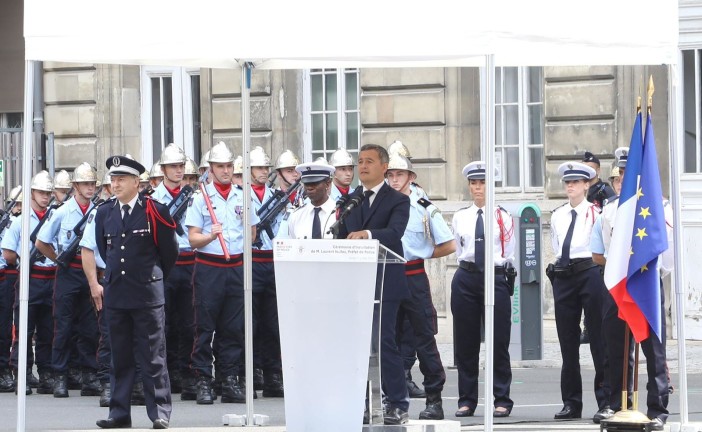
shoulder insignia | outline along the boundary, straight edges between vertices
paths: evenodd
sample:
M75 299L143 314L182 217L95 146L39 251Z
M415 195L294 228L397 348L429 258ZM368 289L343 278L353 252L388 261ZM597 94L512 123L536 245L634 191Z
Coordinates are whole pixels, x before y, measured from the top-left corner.
M567 205L569 203L567 202L564 203L556 207L552 210L552 213L554 213L559 209Z
M91 213L88 218L87 223L91 223L94 218L95 214L96 213Z
M429 208L428 207L433 204L427 199L425 198L420 198L416 201L425 208Z

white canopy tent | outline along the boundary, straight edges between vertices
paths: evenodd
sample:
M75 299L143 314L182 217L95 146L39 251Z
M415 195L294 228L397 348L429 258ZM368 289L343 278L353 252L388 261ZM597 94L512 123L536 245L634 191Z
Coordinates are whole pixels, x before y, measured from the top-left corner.
M678 63L678 21L677 2L654 0L592 0L588 2L545 0L526 2L518 0L495 0L480 2L439 0L417 7L405 3L362 0L336 8L336 4L319 0L238 2L226 0L201 0L193 4L168 0L128 0L112 1L76 0L25 0L24 27L26 52L24 161L23 184L30 184L32 105L33 61L48 61L144 65L169 65L216 68L242 68L242 121L245 173L248 169L250 144L248 91L251 68L277 69L358 67L362 68L438 66L442 67L483 66L483 131L482 154L489 164L494 164L494 66L640 65L651 64L671 64L671 136L673 193L677 192L681 162L681 130L674 114L681 111ZM494 291L486 294L486 364L492 365ZM22 262L20 299L21 315L20 326L27 326L28 272L26 260ZM245 229L245 279L247 310L251 310L250 233ZM676 207L676 275L682 275L681 257L680 210ZM24 430L25 395L19 391L17 430ZM681 373L681 412L683 423L687 422L686 380ZM677 316L682 316L683 284L676 278ZM20 371L26 364L26 333L21 332ZM491 399L492 367L486 367L486 401ZM247 415L251 425L253 399L249 385L247 397ZM680 344L680 371L685 371L684 343ZM22 237L29 238L29 224L25 212ZM489 188L486 207L494 206L494 190ZM250 314L247 314L247 351L250 347ZM252 376L251 355L247 355L246 376ZM492 281L494 267L487 265L486 281ZM488 170L487 184L494 184L494 170ZM486 256L492 260L492 243L486 243ZM492 417L485 416L486 430L492 430ZM23 243L21 256L28 256L28 242ZM493 221L487 217L485 231L491 232ZM682 324L678 328L679 341L685 341ZM25 202L29 202L30 188L24 188ZM249 201L243 212L247 224ZM20 386L26 385L24 374L20 374ZM244 191L249 187L249 178L245 176Z

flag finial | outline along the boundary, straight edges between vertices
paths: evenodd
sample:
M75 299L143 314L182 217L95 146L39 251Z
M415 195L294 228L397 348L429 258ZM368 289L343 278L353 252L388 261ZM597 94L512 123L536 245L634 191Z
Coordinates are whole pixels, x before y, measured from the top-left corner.
M647 94L648 94L648 105L647 103L648 111L650 112L652 108L652 100L655 89L653 81L652 74L649 79Z

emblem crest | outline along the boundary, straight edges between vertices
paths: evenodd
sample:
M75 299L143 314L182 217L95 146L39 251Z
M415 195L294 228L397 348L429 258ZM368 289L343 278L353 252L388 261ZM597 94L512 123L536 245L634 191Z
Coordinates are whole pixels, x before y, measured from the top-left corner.
M115 166L117 167L121 165L121 161L120 157L116 156L112 159L113 166Z

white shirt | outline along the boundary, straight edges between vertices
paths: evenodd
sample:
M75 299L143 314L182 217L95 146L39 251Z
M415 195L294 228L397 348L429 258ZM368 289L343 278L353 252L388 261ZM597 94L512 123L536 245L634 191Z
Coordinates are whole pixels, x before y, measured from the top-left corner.
M577 215L570 247L570 259L587 258L592 258L592 254L590 246L590 238L593 226L596 218L599 214L599 209L594 205L585 199L573 209L569 203L555 209L551 217L551 233L553 249L557 259L561 258L562 250L562 246L566 236L572 219L571 210L575 210Z
M474 205L463 209L455 213L452 222L452 226L456 242L456 253L457 261L462 261L475 262L475 229L476 227L478 207ZM493 213L495 220L492 238L493 244L494 266L502 266L507 261L514 263L514 254L516 241L515 236L512 217L504 210L496 207ZM483 219L487 216L483 207ZM491 237L486 234L486 240Z
M315 213L315 207L311 202L307 202L301 207L294 211L290 216L288 220L288 234L290 238L297 239L312 239L312 226ZM320 206L319 216L322 235L322 238L333 238L332 234L327 232L332 225L336 222L335 211L335 201L330 197Z
M134 208L137 200L139 198L139 194L138 193L127 203L125 204L129 205L129 214L131 214L131 212ZM121 214L124 219L124 211L123 207L125 203L120 202L119 202L121 209Z

